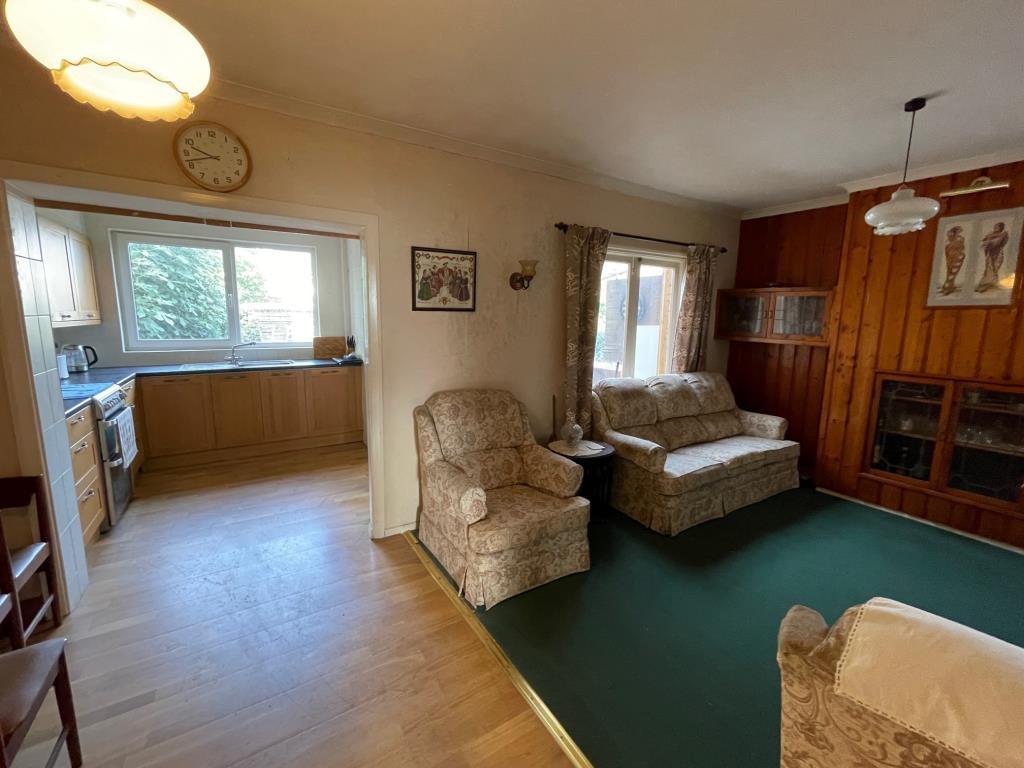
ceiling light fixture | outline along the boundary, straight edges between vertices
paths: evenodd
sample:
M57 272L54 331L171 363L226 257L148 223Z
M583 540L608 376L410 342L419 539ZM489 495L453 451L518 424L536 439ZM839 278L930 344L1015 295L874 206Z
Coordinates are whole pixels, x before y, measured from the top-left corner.
M196 38L176 20L143 0L7 0L5 7L6 20L19 43L38 61L50 70L55 84L78 101L127 118L173 121L188 117L194 110L193 99L207 87L210 77L210 64L205 52Z
M919 231L925 227L925 222L935 216L940 208L939 202L930 198L916 198L913 190L905 186L906 182L916 113L926 106L926 98L920 96L905 103L904 110L911 113L911 122L902 181L899 187L892 194L890 200L872 207L865 215L865 221L874 228L874 234L887 236Z

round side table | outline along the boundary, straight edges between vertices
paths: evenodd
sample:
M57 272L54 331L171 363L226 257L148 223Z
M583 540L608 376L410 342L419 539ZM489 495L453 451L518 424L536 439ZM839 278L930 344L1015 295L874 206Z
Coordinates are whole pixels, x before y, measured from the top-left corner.
M588 499L594 507L607 508L609 503L612 477L612 459L616 453L614 448L609 444L597 441L589 440L585 442L601 446L601 451L597 452L575 455L565 452L569 449L563 441L556 441L549 444L548 448L554 452L567 458L581 466L584 472L583 480L578 494Z

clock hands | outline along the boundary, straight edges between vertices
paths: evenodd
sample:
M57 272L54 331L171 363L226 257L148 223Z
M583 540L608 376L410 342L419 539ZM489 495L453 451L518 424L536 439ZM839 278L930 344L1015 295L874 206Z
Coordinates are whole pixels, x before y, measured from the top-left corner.
M217 155L218 156L211 155L202 150L195 147L191 147L192 151L198 152L206 156L203 158L199 158L193 161L209 159L221 160L221 156Z
M190 159L189 162L199 162L211 159L220 160L220 156L207 155L209 156L198 158Z

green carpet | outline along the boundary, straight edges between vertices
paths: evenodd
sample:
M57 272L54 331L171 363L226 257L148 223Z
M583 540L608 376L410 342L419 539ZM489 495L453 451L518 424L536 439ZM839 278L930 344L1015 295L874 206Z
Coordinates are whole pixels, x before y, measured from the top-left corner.
M657 535L616 512L594 514L590 528L592 571L557 581L504 602L478 617L597 768L641 767L748 768L778 766L780 687L775 655L778 624L790 606L799 602L819 610L831 624L848 607L876 596L887 596L969 625L1018 645L1024 645L1024 614L1021 609L1024 562L1023 556L904 518L801 488L690 529L673 538Z

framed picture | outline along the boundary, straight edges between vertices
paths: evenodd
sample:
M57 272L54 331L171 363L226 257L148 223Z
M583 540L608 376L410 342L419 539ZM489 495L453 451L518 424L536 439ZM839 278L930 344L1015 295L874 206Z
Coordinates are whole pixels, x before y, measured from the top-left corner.
M927 303L929 307L974 306L1005 306L1012 303L1018 278L1022 223L1024 223L1024 207L946 217L939 220Z
M473 251L465 251L413 246L411 250L412 266L412 310L417 311L475 311L476 297L477 253Z

